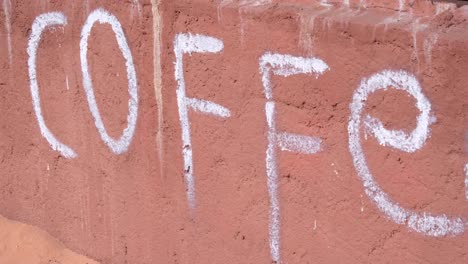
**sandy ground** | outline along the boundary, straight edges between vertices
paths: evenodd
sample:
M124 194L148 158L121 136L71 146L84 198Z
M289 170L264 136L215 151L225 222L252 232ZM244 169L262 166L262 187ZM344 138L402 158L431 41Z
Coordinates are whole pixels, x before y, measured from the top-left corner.
M14 264L18 263L39 264L97 264L97 262L86 257L73 252L68 249L60 242L41 229L5 218L0 216L0 245L0 264Z

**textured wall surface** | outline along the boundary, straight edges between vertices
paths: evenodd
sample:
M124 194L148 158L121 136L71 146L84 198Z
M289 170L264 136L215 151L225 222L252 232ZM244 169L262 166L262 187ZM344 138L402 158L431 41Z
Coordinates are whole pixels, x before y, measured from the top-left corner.
M113 1L42 1L1 0L0 31L0 214L12 221L0 218L0 263L94 263L85 256L102 263L360 263L468 263L468 124L466 120L468 84L468 8L427 1L277 1L273 0Z

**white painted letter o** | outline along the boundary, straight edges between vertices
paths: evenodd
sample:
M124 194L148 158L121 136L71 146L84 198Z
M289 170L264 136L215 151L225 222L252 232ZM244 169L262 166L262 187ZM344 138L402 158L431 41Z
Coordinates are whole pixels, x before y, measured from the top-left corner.
M116 17L103 9L95 9L88 17L81 31L80 46L80 55L83 78L83 83L89 106L99 133L102 139L114 154L121 154L126 152L132 140L135 130L138 114L138 89L135 69L132 56L121 25ZM120 49L126 62L126 66L128 82L128 88L130 97L128 104L129 110L127 118L127 126L124 130L122 136L117 140L109 136L103 123L95 98L87 60L88 40L92 27L97 22L104 24L110 24L115 34Z

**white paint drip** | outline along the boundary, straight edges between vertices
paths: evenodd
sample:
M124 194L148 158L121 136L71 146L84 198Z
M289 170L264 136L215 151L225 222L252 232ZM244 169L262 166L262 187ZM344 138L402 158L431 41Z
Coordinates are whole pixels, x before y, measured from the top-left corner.
M174 51L176 59L175 64L175 79L178 85L176 90L179 116L182 133L182 140L183 146L182 151L184 162L184 176L187 187L187 197L190 209L194 209L196 204L194 175L193 156L191 143L190 126L188 115L188 107L200 112L214 115L225 118L230 117L230 112L227 108L209 101L193 98L186 97L186 89L183 68L183 55L186 53L191 54L192 52L203 53L217 53L222 51L224 47L223 42L219 39L203 35L199 35L185 34L181 33L176 35L174 42Z
M465 197L468 202L468 163L466 164L465 165L464 169L465 175Z
M41 107L36 67L37 50L41 39L41 36L46 27L53 26L62 26L67 24L67 19L62 13L56 12L48 13L37 16L33 23L31 34L29 38L27 52L29 57L28 60L28 68L30 83L30 87L34 109L41 133L41 134L48 142L52 149L61 153L66 158L75 158L77 155L74 150L59 141L49 129L44 120Z
M375 23L373 30L373 39L375 39L376 31L378 26L383 25L384 27L384 33L386 33L390 24L397 23L400 21L401 17L401 13L397 14L399 15L394 15L386 17L385 17L382 21Z
M66 85L68 91L70 89L69 84L68 74L66 77Z
M278 147L282 150L310 154L319 152L321 148L321 141L319 138L294 134L285 132L278 132L276 126L275 102L273 100L273 95L271 81L271 73L285 77L297 74L310 74L315 73L317 77L329 69L328 65L322 60L315 58L296 57L291 55L279 54L274 54L267 52L259 59L259 70L262 75L262 82L266 99L265 110L266 118L268 129L268 144L266 152L266 163L267 183L269 196L270 208L269 224L270 252L272 258L276 263L280 263L280 211L278 193L278 171L276 157L276 148Z
M315 15L308 13L301 13L300 18L300 28L298 46L304 50L308 55L309 53L310 55L312 46L313 40L312 35L313 35Z
M226 7L231 5L239 7L238 8L240 12L242 10L240 9L245 9L257 7L271 4L273 0L221 0L218 5L217 9L218 21L222 21L222 9Z
M140 17L141 15L141 2L140 4L139 0L132 0L131 3L132 6L131 11L131 15L133 18L134 14L135 9Z
M416 18L411 25L412 37L413 43L413 47L412 58L414 58L417 62L418 72L419 70L420 63L419 60L419 56L418 45L417 36L419 32L424 30L427 29L428 25L423 23L420 23L420 19L422 18Z
M12 63L13 57L12 51L11 34L11 4L10 0L4 0L3 3L3 9L5 17L5 27L7 35L7 46L9 57L9 64L11 67Z
M153 81L155 92L156 99L158 110L158 130L156 135L156 139L159 157L160 171L161 178L164 176L164 119L164 113L163 111L164 107L163 103L162 84L161 54L162 21L160 14L159 9L160 0L151 0L153 19L153 59L154 77Z
M218 22L222 21L222 9L226 6L230 4L232 0L221 0L218 6L217 7L217 16Z
M413 75L403 71L390 71L386 70L373 75L368 80L364 79L354 94L352 103L350 104L351 116L348 124L349 142L349 149L352 156L355 168L364 185L366 194L375 202L377 206L385 215L398 224L404 224L414 231L425 234L430 236L439 237L447 235L456 235L464 232L464 221L460 218L449 218L445 215L433 215L425 213L417 213L399 206L396 202L392 201L388 195L383 191L374 179L367 165L366 159L362 148L360 136L361 116L366 101L369 95L378 90L385 90L389 87L393 87L407 92L416 98L417 102L416 106L421 112L417 120L418 123L416 129L409 135L397 132L391 133L379 125L375 127L375 122L366 122L366 129L370 129L373 134L378 138L379 142L407 152L413 152L422 147L429 134L429 118L430 104L423 94L419 83ZM373 121L379 121L375 119L370 119Z
M349 7L350 5L350 1L348 0L343 0L343 4L344 6Z
M90 6L89 1L90 0L86 0L85 3L86 13L89 13Z
M315 218L314 223L313 231L314 230L318 229L317 228L317 221Z
M404 10L405 4L405 0L399 0L399 10L400 12Z
M431 65L432 61L432 52L433 48L437 42L438 40L438 34L436 33L430 33L429 37L426 39L425 40L423 44L425 59L427 64Z
M245 29L247 25L245 22L244 17L244 13L243 9L245 8L240 7L238 10L238 14L240 22L239 31L240 29L240 39L241 45L243 48L245 41Z
M320 5L326 8L318 9L313 12L302 12L300 18L300 28L298 45L301 49L305 51L306 54L313 54L314 40L315 22L316 18L320 16L325 13L329 12L331 7L334 7L326 0L321 0Z
M114 154L121 154L126 152L132 141L138 116L138 90L136 73L131 52L126 39L121 25L117 18L104 9L95 9L88 17L81 31L80 48L81 67L83 76L83 84L86 94L91 113L95 121L95 124L101 137L104 142L111 150ZM109 136L104 125L96 102L91 77L89 71L87 55L88 49L88 41L93 25L97 22L104 24L110 24L115 34L119 47L126 62L126 67L128 83L128 89L130 97L128 103L129 112L127 118L127 126L124 130L122 136L117 140Z
M360 0L359 4L359 8L367 8L367 1L365 0Z

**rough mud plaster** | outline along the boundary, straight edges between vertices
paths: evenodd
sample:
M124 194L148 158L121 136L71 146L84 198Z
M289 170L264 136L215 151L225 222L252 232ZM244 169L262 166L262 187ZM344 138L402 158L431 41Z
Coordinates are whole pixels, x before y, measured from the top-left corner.
M430 130L425 142L412 153L391 146L366 127L364 120L379 120L387 131L399 131L402 140L416 128L420 109L415 98L398 89L379 90L369 94L362 111L359 136L368 167L378 185L393 202L420 215L446 215L448 219L468 220L468 203L466 199L466 98L468 78L467 8L437 7L422 1L415 1L413 10L405 0L401 11L399 1L349 1L345 3L300 1L119 1L8 1L9 11L0 11L0 21L5 22L7 12L12 27L0 26L0 214L46 231L73 251L104 263L272 263L269 241L269 197L265 159L268 145L268 126L265 115L265 96L258 62L265 52L322 59L330 68L317 78L306 74L272 75L277 131L320 138L320 152L309 155L287 151L276 151L281 231L278 256L281 263L467 263L468 236L465 230L435 237L420 229L413 230L409 220L397 221L385 214L368 194L350 153L348 128L353 97L362 82L385 70L408 72L416 78L424 95L430 103ZM118 19L132 56L138 89L138 115L132 140L125 152L116 155L101 138L88 104L83 82L80 48L81 33L89 14L98 8L104 8ZM126 61L111 25L95 23L89 35L87 60L96 102L109 137L119 139L127 125L130 98ZM185 53L182 62L187 98L214 102L230 111L228 119L202 114L209 111L200 104L188 111L195 178L196 214L189 206L185 179L175 65L174 40L178 34L204 35L221 40L224 48L218 53ZM53 149L42 135L34 110L29 80L27 48L33 22L40 14L60 11L67 19L66 25L44 29L37 49L36 72L44 121L52 132L78 154L75 159L67 159ZM11 39L11 56L8 51L8 31ZM195 106L195 101L186 100L186 104Z
M103 263L152 263L162 255L158 251L171 236L164 219L164 206L173 192L160 176L160 168L155 138L158 125L157 105L155 101L153 83L153 17L150 3L140 1L141 15L134 14L132 19L130 12L133 2L97 1L35 1L31 2L11 1L11 35L13 58L13 65L8 67L8 51L4 45L6 34L2 23L2 47L0 51L1 129L0 135L1 175L0 179L1 213L9 218L36 226L48 232L72 250ZM116 156L101 138L89 108L83 82L80 57L80 35L88 15L97 8L104 8L119 20L132 55L137 79L139 103L138 118L131 143L126 152ZM127 126L129 94L126 61L119 47L116 36L110 25L95 23L89 35L87 60L95 97L103 123L109 136L118 140ZM27 67L28 56L27 48L33 22L40 14L60 11L67 19L66 25L48 28L42 33L37 52L36 63L37 77L44 119L49 129L79 155L73 159L67 159L52 149L41 134L33 106Z

